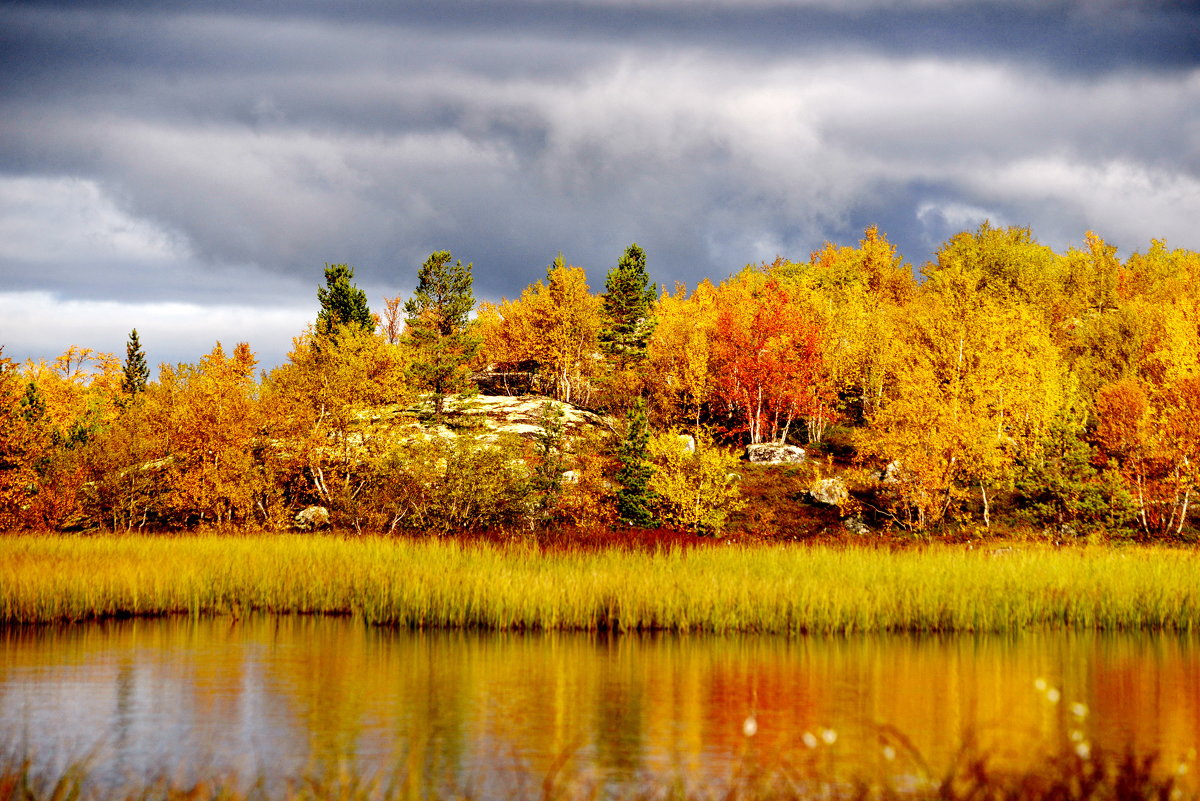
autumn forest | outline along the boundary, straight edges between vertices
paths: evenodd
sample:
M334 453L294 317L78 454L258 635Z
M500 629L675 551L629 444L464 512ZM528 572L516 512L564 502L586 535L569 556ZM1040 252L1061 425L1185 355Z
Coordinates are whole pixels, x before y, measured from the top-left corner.
M1155 243L1125 259L1093 232L1063 254L1039 243L1029 229L985 225L945 241L931 261L914 269L873 226L854 247L827 244L803 262L778 258L696 286L657 287L645 252L632 244L600 283L559 255L515 300L475 303L471 268L444 251L430 254L413 296L386 298L374 314L349 265L327 265L317 287L315 323L296 336L287 363L262 372L249 344L217 345L194 363L162 364L153 378L135 329L123 357L73 346L52 363L0 360L0 529L85 530L284 529L319 525L365 533L545 530L560 526L653 527L716 535L748 527L746 486L770 476L800 489L836 478L841 491L824 510L849 531L932 537L999 528L1045 534L1061 540L1093 536L1188 541L1197 535L1192 504L1200 472L1200 254ZM521 434L484 429L478 392L535 398L539 425ZM797 444L808 453L802 465L753 466L740 458L747 444ZM582 408L595 425L567 425ZM796 489L792 501L818 506Z

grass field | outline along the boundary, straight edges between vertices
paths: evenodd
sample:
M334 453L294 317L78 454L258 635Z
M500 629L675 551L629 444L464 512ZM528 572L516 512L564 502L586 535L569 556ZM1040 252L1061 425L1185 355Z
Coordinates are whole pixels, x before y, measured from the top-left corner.
M38 623L139 615L239 615L251 612L352 615L377 625L502 629L820 633L891 631L1010 631L1038 627L1102 629L1190 630L1200 625L1200 554L1192 550L1147 548L968 550L958 545L896 551L868 548L729 546L656 550L544 551L533 546L472 544L448 539L360 539L307 535L157 537L40 535L0 536L0 623Z

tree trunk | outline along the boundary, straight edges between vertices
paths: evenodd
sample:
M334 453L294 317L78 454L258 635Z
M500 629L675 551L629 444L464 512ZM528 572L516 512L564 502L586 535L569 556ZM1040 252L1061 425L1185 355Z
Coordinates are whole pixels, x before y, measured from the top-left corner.
M980 484L983 507L983 516L986 528L990 529L990 514L989 501L985 486L981 480Z

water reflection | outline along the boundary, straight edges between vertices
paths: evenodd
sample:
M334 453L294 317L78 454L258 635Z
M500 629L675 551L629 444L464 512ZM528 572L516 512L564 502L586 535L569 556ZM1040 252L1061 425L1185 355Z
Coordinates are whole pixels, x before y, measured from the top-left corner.
M1051 633L1010 637L897 637L813 638L542 635L400 632L372 629L344 619L262 617L239 621L140 621L0 631L0 741L46 760L86 756L111 780L162 775L185 779L211 769L276 779L348 761L385 772L399 763L404 774L426 786L486 787L497 781L528 784L559 768L602 785L662 774L718 781L739 764L820 759L829 770L857 772L910 769L887 761L885 732L895 726L931 764L944 764L968 737L977 737L989 751L1018 764L1076 736L1103 748L1133 747L1175 757L1200 743L1200 643L1193 637ZM1034 688L1039 678L1062 695L1056 704ZM743 725L753 715L758 733L747 739Z

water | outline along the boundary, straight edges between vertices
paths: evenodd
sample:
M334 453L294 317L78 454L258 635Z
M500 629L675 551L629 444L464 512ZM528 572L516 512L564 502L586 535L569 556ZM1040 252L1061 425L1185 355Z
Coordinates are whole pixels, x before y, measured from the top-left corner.
M98 780L115 784L165 777L186 781L210 772L278 783L343 764L369 775L403 775L426 788L471 788L478 795L535 788L551 773L600 789L636 787L649 776L678 778L690 786L719 786L752 764L786 764L828 775L918 775L919 758L938 769L971 737L997 758L1019 765L1075 739L1102 748L1157 752L1174 761L1200 744L1200 642L1195 637L1048 633L1006 636L804 638L482 634L380 630L343 618L263 617L240 620L139 620L49 628L0 630L0 747L32 756L38 768L52 773L68 761L84 759Z

